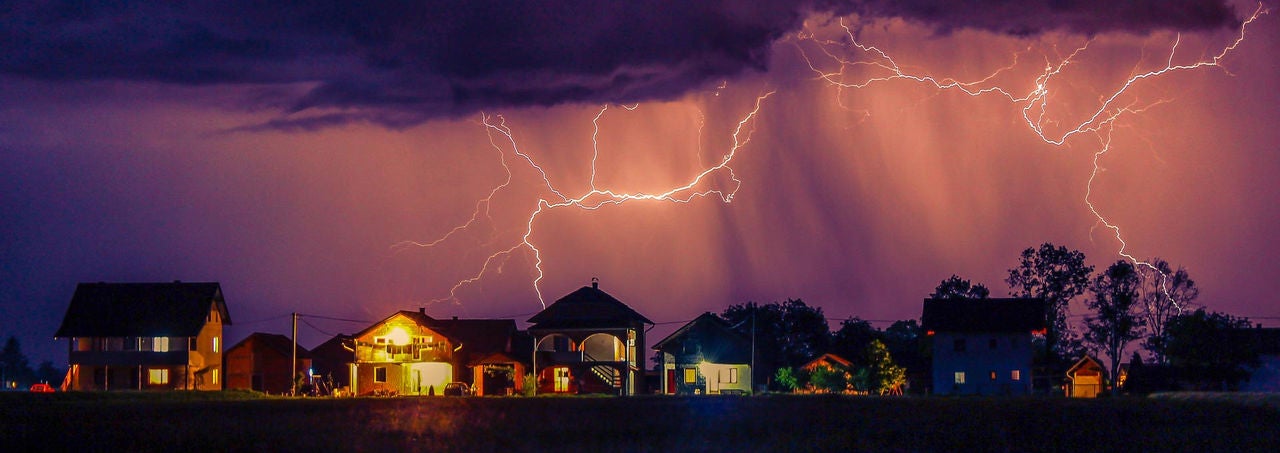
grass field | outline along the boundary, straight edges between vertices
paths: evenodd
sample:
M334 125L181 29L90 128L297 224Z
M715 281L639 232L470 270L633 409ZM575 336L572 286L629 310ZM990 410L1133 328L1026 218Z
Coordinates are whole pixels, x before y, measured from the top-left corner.
M1222 451L1276 451L1280 446L1280 397L1244 395L1158 395L1154 397L1069 400L1058 398L961 398L801 396L710 397L442 398L267 399L247 392L173 394L0 394L0 451L538 451Z

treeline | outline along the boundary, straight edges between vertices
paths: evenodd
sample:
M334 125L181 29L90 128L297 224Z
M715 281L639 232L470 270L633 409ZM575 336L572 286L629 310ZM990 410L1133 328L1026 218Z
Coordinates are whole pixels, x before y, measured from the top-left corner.
M15 336L9 336L0 352L0 383L4 390L27 389L33 384L43 382L56 386L60 385L65 374L65 370L57 368L49 361L42 361L37 368L33 369L28 359L22 351L20 343Z

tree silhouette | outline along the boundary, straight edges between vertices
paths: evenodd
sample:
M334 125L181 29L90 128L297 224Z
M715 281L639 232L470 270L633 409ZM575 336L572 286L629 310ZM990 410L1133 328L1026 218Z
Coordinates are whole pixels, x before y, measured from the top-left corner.
M1165 330L1168 320L1172 317L1187 311L1199 293L1199 289L1189 275L1186 269L1181 266L1174 272L1168 262L1159 258L1148 260L1152 267L1142 266L1137 267L1141 279L1140 294L1143 307L1142 312L1149 333L1143 342L1143 347L1151 353L1155 363L1160 364L1168 363L1165 351Z
M1085 292L1088 287L1093 267L1085 264L1085 255L1081 252L1045 242L1038 248L1027 248L1021 253L1019 263L1016 267L1009 269L1009 275L1006 281L1011 288L1010 295L1016 297L1030 297L1043 298L1046 303L1046 322L1045 347L1051 359L1061 361L1063 355L1067 352L1061 343L1067 331L1066 318L1070 301Z
M730 306L720 315L737 331L750 339L754 327L758 374L753 370L753 376L774 377L773 371L783 367L799 367L826 351L830 345L831 335L824 315L821 308L809 306L799 299L788 299L784 301L761 305L752 302Z
M1260 365L1257 347L1247 335L1251 329L1249 320L1215 312L1207 312L1202 308L1190 313L1171 317L1166 327L1166 351L1169 362L1183 379L1201 390L1227 390L1235 387L1249 376L1249 369Z
M1121 260L1116 262L1095 278L1090 288L1093 295L1085 304L1095 313L1085 319L1086 330L1085 339L1108 357L1110 376L1113 382L1116 378L1123 353L1128 344L1142 337L1144 320L1139 311L1140 306L1139 297L1140 276L1129 262Z
M941 299L983 299L988 298L990 292L983 284L973 284L968 280L962 279L958 276L953 274L951 277L942 281L929 296L930 298Z

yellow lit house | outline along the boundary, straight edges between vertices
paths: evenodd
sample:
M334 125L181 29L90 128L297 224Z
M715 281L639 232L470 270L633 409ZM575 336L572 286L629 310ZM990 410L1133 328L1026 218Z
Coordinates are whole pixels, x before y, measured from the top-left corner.
M441 395L447 383L462 382L477 388L479 394L505 393L507 388L518 388L525 366L515 359L502 359L513 356L512 345L518 334L514 320L464 319L436 320L420 310L398 312L352 336L354 359L350 364L350 386L356 395ZM499 374L508 381L500 382L475 377L500 367L511 371Z
M69 339L69 368L62 390L217 390L223 389L223 326L231 323L219 283L80 283L77 288L55 338Z
M751 394L751 362L752 346L749 339L735 331L724 321L712 313L704 313L657 343L653 348L659 352L662 359L661 389L663 394Z

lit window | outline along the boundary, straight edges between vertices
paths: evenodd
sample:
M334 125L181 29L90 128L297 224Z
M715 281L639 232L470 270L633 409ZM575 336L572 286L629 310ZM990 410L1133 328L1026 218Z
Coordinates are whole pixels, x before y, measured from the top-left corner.
M383 383L387 382L387 371L386 367L375 367L374 372L374 381L378 383Z
M148 369L148 383L151 385L167 385L169 382L169 369Z
M219 381L219 371L221 371L217 369L213 369L211 372L211 383L214 385L218 385Z
M566 367L558 367L554 369L554 391L560 393L569 392L569 369Z
M957 384L965 384L965 372L955 372L954 375L954 383Z
M730 368L722 370L721 375L721 382L730 383L738 383L738 368Z
M216 336L214 338L213 336L212 347L212 352L215 353L219 353L220 351L220 338Z
M153 351L158 352L169 352L169 337L155 337L153 340Z
M962 338L963 339L955 339L953 344L953 348L955 352L964 352L966 349L966 340Z
M1011 380L1016 381L1020 381L1021 376L1020 374L1020 370L1015 369L1011 371Z
M692 384L696 382L696 368L684 368L684 382L687 384Z
M997 378L997 372L993 370L989 372L989 376L990 380L995 381Z

